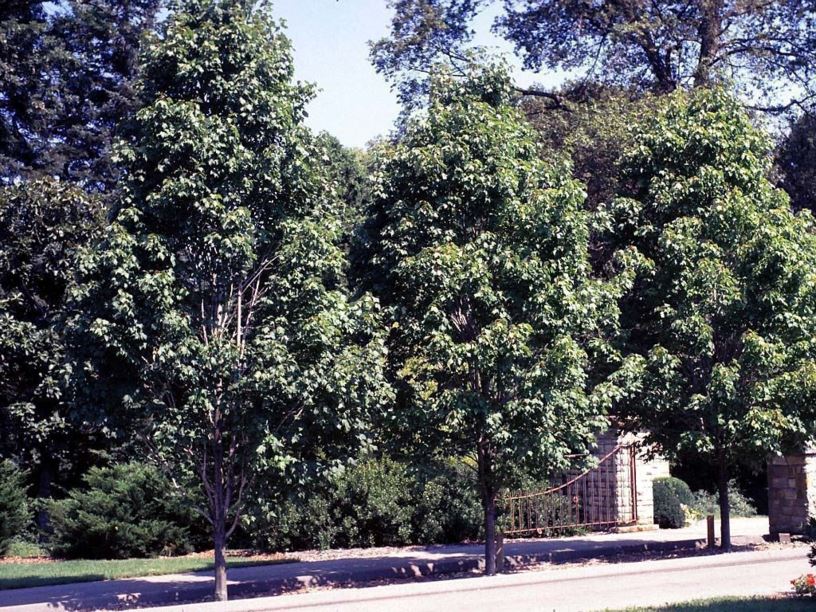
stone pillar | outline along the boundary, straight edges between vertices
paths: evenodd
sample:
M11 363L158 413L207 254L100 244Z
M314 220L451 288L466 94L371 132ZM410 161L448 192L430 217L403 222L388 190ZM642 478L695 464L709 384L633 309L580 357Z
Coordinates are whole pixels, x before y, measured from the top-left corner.
M670 477L669 462L664 458L659 456L649 459L645 457L643 453L638 453L636 460L636 474L638 521L638 526L642 529L652 529L657 528L654 521L653 481L657 478Z
M669 476L669 462L660 456L649 458L642 451L638 450L634 453L624 452L616 456L614 464L605 468L613 471L614 499L610 502L621 523L630 523L633 518L631 487L635 487L635 502L637 510L637 521L635 527L639 530L657 528L654 524L653 489L653 481L657 478ZM611 429L598 436L595 455L602 457L618 446L637 446L643 436L631 434L621 435L616 429ZM631 477L633 472L631 463L634 459L634 483Z
M811 516L816 518L816 448L809 448L804 453L781 456L776 456L769 459L768 468L769 531L773 537L781 533L803 534L806 530Z

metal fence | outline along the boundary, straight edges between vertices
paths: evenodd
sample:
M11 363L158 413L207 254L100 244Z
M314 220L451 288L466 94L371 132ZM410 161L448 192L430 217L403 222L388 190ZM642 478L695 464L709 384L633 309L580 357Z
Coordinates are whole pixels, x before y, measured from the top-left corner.
M539 536L558 535L579 530L601 530L637 524L636 454L634 446L618 446L601 458L594 467L576 475L564 475L563 483L544 490L516 492L504 497L505 512L503 533L507 536Z

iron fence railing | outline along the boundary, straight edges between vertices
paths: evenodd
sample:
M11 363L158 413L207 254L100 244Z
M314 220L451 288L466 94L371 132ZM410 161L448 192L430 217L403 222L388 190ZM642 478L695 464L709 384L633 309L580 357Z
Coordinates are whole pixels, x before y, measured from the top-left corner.
M505 509L503 532L506 536L545 535L557 535L584 529L593 530L608 529L637 524L637 494L636 455L634 446L618 446L598 460L597 465L573 477L565 476L564 483L543 490L518 492L507 495L503 498Z

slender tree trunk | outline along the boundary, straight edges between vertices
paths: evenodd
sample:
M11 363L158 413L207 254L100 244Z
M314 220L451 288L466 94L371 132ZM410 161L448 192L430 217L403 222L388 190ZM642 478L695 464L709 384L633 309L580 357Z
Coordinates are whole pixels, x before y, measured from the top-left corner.
M54 470L52 463L49 459L44 459L41 464L39 474L37 480L36 497L40 499L47 499L51 497L51 492L54 475ZM48 529L50 523L50 519L46 505L42 505L38 510L36 519L37 525L42 533ZM42 456L47 457L47 451Z
M213 456L213 529L214 557L215 588L214 595L215 601L227 601L228 597L225 553L226 545L226 496L223 473L223 466L224 452L222 434L219 424L220 419L216 418L216 425L214 433Z
M496 575L496 503L497 493L493 481L491 453L488 444L481 443L478 452L478 464L479 482L481 490L484 514L485 542L485 575Z
M485 496L484 505L485 537L485 575L495 575L497 571L496 562L496 498L495 494L491 493Z
M727 552L731 550L730 523L730 502L728 494L728 484L729 478L727 462L725 456L721 452L718 462L718 482L719 502L721 517L721 542L720 546L723 551Z

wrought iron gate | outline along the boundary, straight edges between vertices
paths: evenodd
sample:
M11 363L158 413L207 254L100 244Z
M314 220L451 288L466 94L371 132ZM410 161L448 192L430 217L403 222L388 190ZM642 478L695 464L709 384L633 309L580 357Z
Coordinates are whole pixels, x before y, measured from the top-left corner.
M601 458L596 466L573 477L565 476L562 484L544 490L513 493L504 497L505 507L504 534L510 536L539 535L554 535L579 528L597 530L637 524L636 453L634 446L618 446Z

